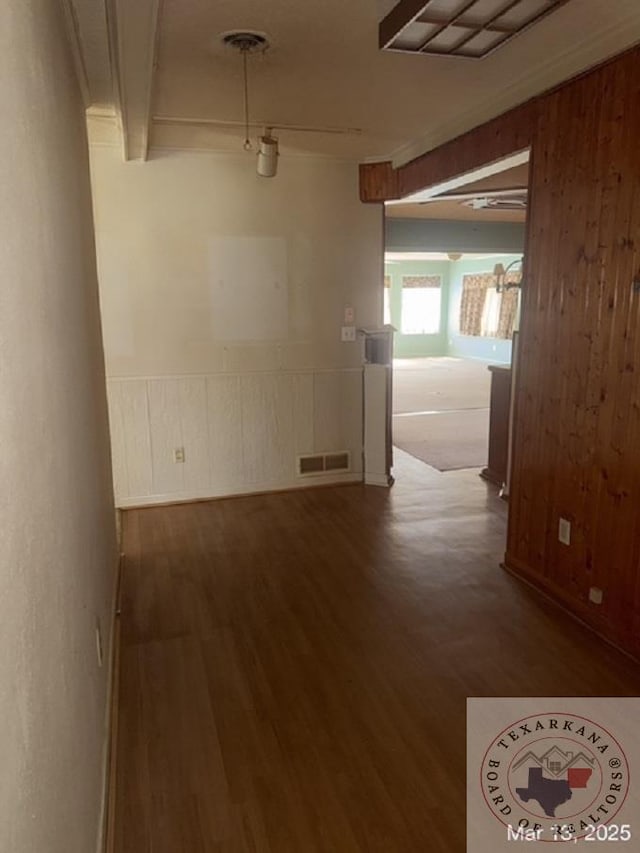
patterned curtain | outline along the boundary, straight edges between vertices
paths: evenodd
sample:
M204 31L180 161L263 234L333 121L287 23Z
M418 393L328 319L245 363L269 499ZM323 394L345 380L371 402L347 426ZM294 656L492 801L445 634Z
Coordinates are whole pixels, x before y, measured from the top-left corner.
M421 276L402 276L402 285L403 289L408 288L439 288L441 285L441 277L438 275L425 275Z
M482 322L488 291L496 286L496 279L494 275L488 274L467 275L463 276L463 290L460 313L460 333L466 335L483 336ZM494 334L497 338L512 339L518 304L518 291L514 289L502 292L497 330ZM507 275L507 283L519 283L522 275L518 272L514 272Z
M482 319L488 284L488 279L494 279L492 275L463 275L463 289L460 313L460 333L464 335L481 336Z
M501 308L497 334L497 338L512 339L516 317L518 301L518 290L510 290L502 293Z

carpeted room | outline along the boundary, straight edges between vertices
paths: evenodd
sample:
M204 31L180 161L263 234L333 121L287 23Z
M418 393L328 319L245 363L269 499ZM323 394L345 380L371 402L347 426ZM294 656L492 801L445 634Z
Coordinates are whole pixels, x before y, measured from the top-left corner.
M516 324L515 309L505 320L503 315L514 307L515 298L496 293L493 272L496 264L517 265L518 255L422 253L387 253L385 272L385 319L396 328L394 351L393 444L439 471L486 467L488 454L491 383L490 365L510 365L511 339Z
M431 357L429 358L399 359L394 362L393 433L395 445L431 466L441 471L481 467L486 464L489 428L490 373L484 362L449 357Z

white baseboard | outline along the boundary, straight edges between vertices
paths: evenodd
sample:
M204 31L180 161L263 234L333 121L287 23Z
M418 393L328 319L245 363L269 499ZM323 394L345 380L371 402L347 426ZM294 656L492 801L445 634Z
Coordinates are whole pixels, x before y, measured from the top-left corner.
M383 474L367 474L364 479L365 485L370 485L389 488L393 485L394 479L392 476Z
M312 488L316 487L363 482L363 473L345 473L341 474L310 476L306 475L302 481L297 481L274 484L258 484L218 490L206 490L121 498L117 502L119 508L126 509L194 501L219 499Z

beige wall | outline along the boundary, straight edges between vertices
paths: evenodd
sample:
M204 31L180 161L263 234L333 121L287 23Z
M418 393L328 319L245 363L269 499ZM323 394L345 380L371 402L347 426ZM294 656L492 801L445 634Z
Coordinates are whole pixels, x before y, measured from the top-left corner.
M340 342L345 305L353 305L358 326L379 326L381 319L383 228L381 209L359 203L357 165L328 159L283 157L275 180L258 178L251 154L155 153L148 164L124 164L115 148L93 146L92 163L105 346L110 399L116 493L121 504L234 493L309 484L296 476L296 454L337 450L351 450L351 478L362 478L362 379L360 344ZM173 463L174 448L185 448L185 464Z
M90 196L83 113L62 26L59 5L48 0L4 0L0 6L0 101L2 108L0 144L0 468L0 851L23 853L87 853L96 849L102 801L107 671L97 665L95 630L99 619L107 646L116 551Z

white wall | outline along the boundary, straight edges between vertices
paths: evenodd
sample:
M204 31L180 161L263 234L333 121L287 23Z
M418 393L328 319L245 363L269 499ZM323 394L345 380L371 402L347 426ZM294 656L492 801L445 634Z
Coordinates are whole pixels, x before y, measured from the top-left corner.
M97 666L95 630L99 619L107 646L116 553L106 410L84 116L62 25L59 4L44 0L4 0L0 6L0 188L0 517L0 851L27 853L86 853L96 849L102 794L107 672Z
M282 157L278 176L271 180L257 177L252 154L157 153L145 164L122 163L116 148L93 146L92 159L102 310L110 405L116 493L120 505L306 485L311 481L296 477L296 454L349 449L352 455L352 478L362 478L362 378L360 345L339 341L345 305L353 305L358 326L380 326L383 236L381 209L359 203L357 164L310 158ZM185 464L173 462L174 448L185 448Z

